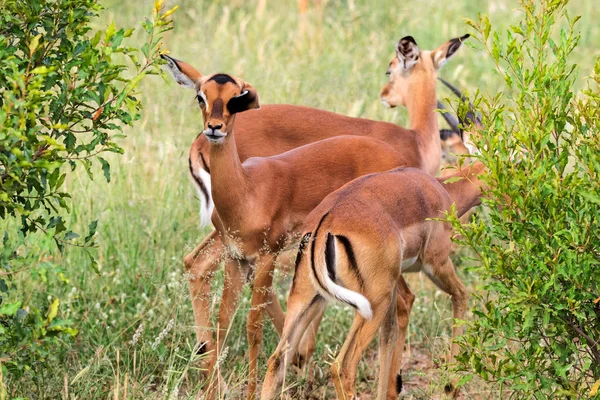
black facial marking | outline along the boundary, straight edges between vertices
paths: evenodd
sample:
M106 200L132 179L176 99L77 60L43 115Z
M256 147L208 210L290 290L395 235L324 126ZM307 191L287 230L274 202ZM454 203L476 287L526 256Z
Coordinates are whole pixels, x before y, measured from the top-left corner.
M218 98L214 100L211 111L211 116L214 118L222 118L223 114L223 103L222 99Z
M334 237L331 233L327 233L325 252L326 265L329 277L334 283L336 279L335 262L335 248Z
M207 81L214 81L219 84L231 83L236 84L235 80L230 76L226 74L220 73L214 75Z
M396 392L397 394L401 393L403 385L402 378L400 374L398 374L396 378Z
M350 266L361 288L365 287L364 286L364 282L363 278L360 273L357 262L356 257L351 244L348 238L342 235L336 235L336 237L342 244L344 248L350 263Z

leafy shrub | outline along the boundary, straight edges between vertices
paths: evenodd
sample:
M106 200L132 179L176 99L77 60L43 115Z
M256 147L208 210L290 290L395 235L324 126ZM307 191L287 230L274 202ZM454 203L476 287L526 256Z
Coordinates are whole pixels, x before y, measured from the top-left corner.
M478 98L485 128L474 140L481 151L480 159L489 167L489 221L475 223L460 230L466 244L479 256L480 264L475 267L483 282L478 297L481 306L474 308L475 318L462 342L464 352L460 360L465 370L473 370L486 380L495 382L520 398L584 398L597 396L600 377L600 198L600 59L596 59L594 73L586 90L576 93L574 89L579 68L568 61L580 38L575 28L578 18L570 18L565 11L567 0L520 0L522 21L503 32L492 29L487 16L480 16L478 21L469 21L497 66L497 72L505 81L507 89L490 98Z
M0 21L0 216L5 227L0 254L0 359L3 375L18 379L34 367L39 372L53 355L57 346L78 333L73 321L59 319L60 300L48 294L48 304L35 304L39 296L33 296L16 285L18 274L34 274L39 280L52 279L68 284L68 273L43 255L53 251L51 239L62 252L66 245L79 247L90 254L90 265L96 265L88 248L93 246L98 221L92 221L87 232L81 236L68 228L65 217L70 211L70 196L64 187L67 174L82 166L93 180L93 162L101 166L106 180L110 182L110 165L102 156L105 152L122 153L123 149L116 143L124 125L131 125L138 119L141 105L134 92L145 75L158 73L161 35L172 25L167 18L174 10L163 13L161 0L155 2L153 18L142 22L148 40L140 47L125 44L135 29L117 29L113 23L104 30L93 32L90 24L101 8L97 0L34 0L28 1L4 0ZM30 235L37 232L36 240L27 240Z

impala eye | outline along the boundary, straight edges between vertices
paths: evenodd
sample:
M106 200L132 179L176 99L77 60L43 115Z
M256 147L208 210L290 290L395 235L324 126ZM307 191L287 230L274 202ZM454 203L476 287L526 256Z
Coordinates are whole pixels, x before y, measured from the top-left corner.
M388 69L385 73L386 76L389 76L391 73L390 69L389 71Z
M204 100L200 95L196 95L196 98L198 102L201 106L205 104Z

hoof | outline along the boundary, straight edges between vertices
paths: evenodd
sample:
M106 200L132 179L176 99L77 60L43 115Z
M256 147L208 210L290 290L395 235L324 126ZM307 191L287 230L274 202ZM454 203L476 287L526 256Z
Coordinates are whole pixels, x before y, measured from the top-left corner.
M207 351L208 347L208 342L201 342L195 351L195 354L199 356L200 356L204 355Z
M444 392L447 394L452 394L454 391L454 387L451 383L447 383L444 387Z

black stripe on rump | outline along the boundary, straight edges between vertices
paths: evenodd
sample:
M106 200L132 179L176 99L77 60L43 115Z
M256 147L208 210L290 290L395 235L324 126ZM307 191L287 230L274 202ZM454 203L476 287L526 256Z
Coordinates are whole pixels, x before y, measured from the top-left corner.
M356 257L351 244L349 240L346 236L340 235L334 235L342 244L347 255L350 265L350 267L359 283L360 289L364 288L364 280L359 270L357 262Z
M312 237L311 250L311 267L316 281L323 290L327 290L326 289L320 280L316 272L314 260L315 252L315 246L318 233L322 223L329 213L330 212L326 212L323 216L319 222L315 230L314 236Z
M202 152L199 151L199 154L204 168L210 175L210 169L202 153Z
M298 251L295 262L295 271L291 287L291 291L293 291L295 286L297 272L307 243L308 243L312 234L310 233L306 233L301 239L299 245Z
M204 183L194 172L194 170L192 164L191 158L188 159L189 163L189 167L190 173L200 189L200 190L205 198L207 205L210 201L210 199L208 191Z

